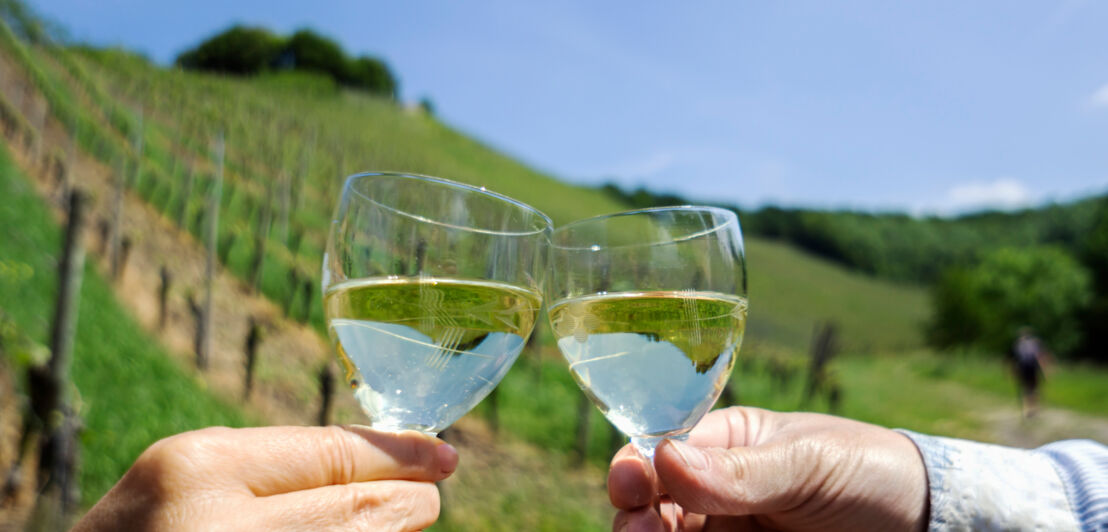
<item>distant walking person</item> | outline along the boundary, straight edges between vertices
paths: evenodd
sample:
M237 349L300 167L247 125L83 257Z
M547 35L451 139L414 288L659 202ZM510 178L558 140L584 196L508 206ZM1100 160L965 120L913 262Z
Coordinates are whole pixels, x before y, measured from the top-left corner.
M1025 327L1020 330L1019 336L1012 346L1013 366L1018 383L1023 417L1028 418L1034 415L1038 408L1038 396L1043 376L1043 363L1049 355L1040 339L1035 336L1029 328Z

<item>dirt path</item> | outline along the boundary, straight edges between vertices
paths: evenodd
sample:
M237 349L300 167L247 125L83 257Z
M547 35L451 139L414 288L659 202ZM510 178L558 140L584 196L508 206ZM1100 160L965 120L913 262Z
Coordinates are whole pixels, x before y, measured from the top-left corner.
M998 409L982 413L980 418L995 442L1013 446L1031 448L1062 439L1087 438L1108 444L1108 419L1057 408L1042 408L1031 419L1023 419L1014 403L1010 409Z

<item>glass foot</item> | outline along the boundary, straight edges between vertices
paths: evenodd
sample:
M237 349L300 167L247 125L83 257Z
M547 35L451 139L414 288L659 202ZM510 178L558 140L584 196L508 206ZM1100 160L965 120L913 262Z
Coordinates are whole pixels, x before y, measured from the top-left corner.
M663 441L667 439L679 441L685 441L689 437L687 432L683 434L664 436L631 437L631 442L637 450L643 457L652 462L656 448Z
M432 430L434 428L423 425L399 423L378 422L369 424L369 427L375 430L385 432L398 433L408 431L413 431L425 434L433 437L437 437L439 431Z

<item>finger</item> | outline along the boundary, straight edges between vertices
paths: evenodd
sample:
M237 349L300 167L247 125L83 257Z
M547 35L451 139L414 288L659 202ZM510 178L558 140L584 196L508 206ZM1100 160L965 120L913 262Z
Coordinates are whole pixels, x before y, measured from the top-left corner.
M659 516L652 507L646 507L631 511L619 511L613 521L613 532L665 532L667 530Z
M609 495L611 502L616 508L629 510L650 505L655 501L658 491L656 477L653 466L631 445L626 445L616 453L612 460L607 482Z
M165 464L177 464L184 471L203 476L202 480L209 486L223 478L228 488L248 490L258 497L331 485L378 480L438 481L448 476L457 466L457 452L453 447L433 437L411 431L396 434L375 431L366 427L331 427L271 427L238 429L214 428L186 433L160 442L150 450Z
M684 532L687 530L685 526L686 522L681 508L671 500L667 498L660 502L657 508L657 512L662 521L665 530L670 531L680 531Z
M682 510L683 528L679 529L683 532L698 532L708 530L705 528L709 521L707 516L693 513Z
M397 481L376 481L329 486L253 499L253 516L246 516L257 529L270 530L347 530L370 531L413 531L428 528L437 520L440 509L439 494L434 484L427 482Z
M694 447L680 442L668 441L657 447L654 464L659 480L670 497L687 511L707 515L751 515L782 511L795 505L802 488L803 476L797 474L805 465L797 463L791 447L780 445L767 445L726 449Z
M769 411L756 408L738 406L710 411L693 429L690 433L687 442L691 445L699 447L720 447L727 448L739 446L748 446L762 443L768 438L770 423Z

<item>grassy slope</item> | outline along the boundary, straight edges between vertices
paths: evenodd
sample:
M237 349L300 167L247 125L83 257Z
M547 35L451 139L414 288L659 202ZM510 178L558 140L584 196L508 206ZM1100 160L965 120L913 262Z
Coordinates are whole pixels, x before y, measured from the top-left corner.
M425 115L408 112L387 103L360 95L288 90L272 80L249 81L178 72L171 74L121 59L115 66L103 69L111 85L122 89L126 82L110 74L117 71L132 74L128 79L161 79L165 86L199 100L206 94L236 94L239 101L268 102L274 113L287 118L298 110L311 110L294 118L319 128L285 140L285 150L297 150L311 138L326 138L328 129L341 137L337 146L321 142L313 157L312 174L307 180L292 222L305 228L309 245L297 260L314 276L333 200L325 192L334 190L334 179L343 172L371 169L394 170L440 175L501 192L542 209L558 224L601 213L625 209L599 190L566 184L538 172L471 139ZM844 344L855 351L878 351L920 346L918 323L922 321L926 303L921 289L872 280L780 244L749 237L747 243L750 272L750 297L752 304L750 341L804 349L815 322L831 318L841 322ZM249 213L240 200L249 195L261 194L264 189L255 185L232 200L221 217L250 233ZM247 157L262 158L258 141L229 136L228 153L242 148ZM249 238L241 238L229 254L238 271L244 271L250 256ZM181 127L181 121L161 123L157 111L148 112L147 124L154 135ZM241 177L229 177L245 191L249 185L265 184L266 177L243 172ZM276 267L268 269L277 298L283 278ZM90 60L88 70L97 70L97 63ZM248 118L251 111L236 111Z
M748 339L753 344L767 343L794 349L806 349L815 323L824 320L833 320L840 325L840 340L844 349L851 352L881 352L917 348L922 345L920 325L926 317L927 308L926 293L920 288L877 280L807 254L789 245L748 237L746 246L750 273L749 287L750 313Z
M86 505L96 501L122 474L145 447L165 435L210 425L242 426L247 420L239 409L209 395L200 379L177 365L115 301L110 285L90 266L86 267L82 287L72 374L82 402L86 428L82 438L81 496ZM0 306L32 340L47 342L56 288L56 254L61 246L61 231L25 177L17 173L5 148L0 150L0 225L13 230L0 239Z

